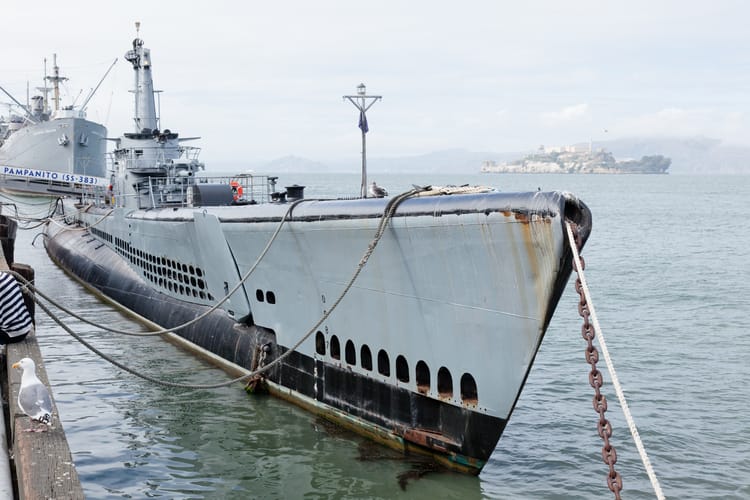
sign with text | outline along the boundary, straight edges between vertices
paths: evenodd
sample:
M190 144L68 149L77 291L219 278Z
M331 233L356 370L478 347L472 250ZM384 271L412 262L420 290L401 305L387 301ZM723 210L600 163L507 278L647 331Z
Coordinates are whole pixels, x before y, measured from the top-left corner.
M86 185L99 186L105 186L109 183L108 179L94 176L63 172L50 171L35 169L6 166L1 166L0 171L3 175L7 175L59 182L66 182Z

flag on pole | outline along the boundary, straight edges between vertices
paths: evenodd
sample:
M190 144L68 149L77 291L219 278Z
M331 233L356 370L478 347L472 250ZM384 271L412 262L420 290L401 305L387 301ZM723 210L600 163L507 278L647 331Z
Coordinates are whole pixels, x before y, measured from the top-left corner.
M360 111L359 126L363 133L368 133L369 129L365 113L364 111Z

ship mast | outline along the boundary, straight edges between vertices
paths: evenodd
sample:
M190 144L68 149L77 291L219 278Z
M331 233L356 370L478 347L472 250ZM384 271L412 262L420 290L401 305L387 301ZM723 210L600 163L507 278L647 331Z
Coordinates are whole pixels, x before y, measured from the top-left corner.
M68 80L68 78L60 76L59 71L59 67L56 61L56 54L53 54L53 76L46 76L45 79L53 83L54 97L55 106L54 110L57 111L59 110L60 93L59 90L59 82ZM47 90L45 85L44 93L45 91L45 105L46 103L46 94ZM46 60L45 65L46 67Z
M153 83L151 72L151 67L150 50L144 47L144 41L139 36L140 22L135 22L137 34L133 42L133 49L128 51L125 55L125 59L133 65L134 70L135 86L133 91L135 94L135 111L134 118L135 132L140 133L147 129L151 131L158 128L158 124L155 107Z
M361 190L361 197L366 199L368 191L366 167L366 134L369 130L366 117L366 111L376 102L382 98L382 96L370 96L366 95L366 86L361 82L357 87L357 95L351 95L343 96L344 99L348 100L360 111L359 122L359 128L361 129L362 145L362 167ZM371 102L367 103L369 99Z

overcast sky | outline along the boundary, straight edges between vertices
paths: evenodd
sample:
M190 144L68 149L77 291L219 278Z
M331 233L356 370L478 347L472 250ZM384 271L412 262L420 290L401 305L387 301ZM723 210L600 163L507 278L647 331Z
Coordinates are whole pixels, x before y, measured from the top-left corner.
M112 138L132 129L132 67L122 58L135 36L135 21L141 21L140 35L152 52L155 86L161 93L161 125L185 136L202 136L203 161L269 160L291 154L316 160L357 158L360 152L357 109L342 99L364 81L369 93L384 96L369 112L368 154L377 157L412 155L453 148L498 152L531 150L541 144L553 145L647 135L678 136L704 135L735 144L750 145L750 4L740 1L513 1L497 0L261 1L50 1L3 1L0 85L25 102L27 80L33 88L41 84L44 58L57 54L69 101L94 87L115 57L119 60L88 107L88 118L105 123Z

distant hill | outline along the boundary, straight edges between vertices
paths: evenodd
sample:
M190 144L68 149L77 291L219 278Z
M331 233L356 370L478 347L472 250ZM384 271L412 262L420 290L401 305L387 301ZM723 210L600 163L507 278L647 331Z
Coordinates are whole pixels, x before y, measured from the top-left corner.
M635 159L639 160L646 156L663 156L671 160L669 174L750 174L750 147L737 146L726 144L718 139L700 137L648 138L625 138L608 141L596 141L591 145L595 149L602 148L610 152L619 160ZM415 156L394 158L368 158L368 170L375 172L415 172L458 173L479 172L484 161L493 161L500 163L514 160L533 151L515 152L476 152L460 149L453 149ZM358 167L359 163L349 166L330 164L337 167L334 171L349 171Z
M279 173L298 172L313 172L317 173L336 172L331 166L321 162L300 157L293 155L288 155L269 161L225 161L221 162L217 161L213 161L208 157L202 158L206 163L209 175L217 175L217 173L224 173L228 174L252 172L256 173L272 175Z
M368 170L390 173L409 173L418 172L441 173L478 173L483 161L489 158L500 160L508 160L517 157L518 153L504 153L474 152L462 149L451 149L414 156L393 158L378 158L368 159Z
M750 147L727 145L718 140L704 137L674 138L650 138L625 138L607 141L596 141L591 144L594 149L602 148L612 153L617 160L640 159L645 156L661 155L671 160L670 174L750 174ZM500 163L511 161L533 152L533 150L510 152L478 152L461 149L450 149L418 155L399 157L377 157L374 151L368 157L368 171L374 173L417 173L421 172L438 173L479 173L484 162L489 161ZM359 157L354 157L350 160L315 160L289 155L269 161L236 162L217 164L204 157L211 172L242 172L250 170L267 173L308 172L324 173L345 172L358 172L361 165Z
M637 159L643 156L660 154L671 159L670 174L738 174L743 173L750 174L750 148L725 144L720 140L703 137L692 137L690 138L627 138L592 143L594 148L603 148L611 152L619 159L632 158Z

